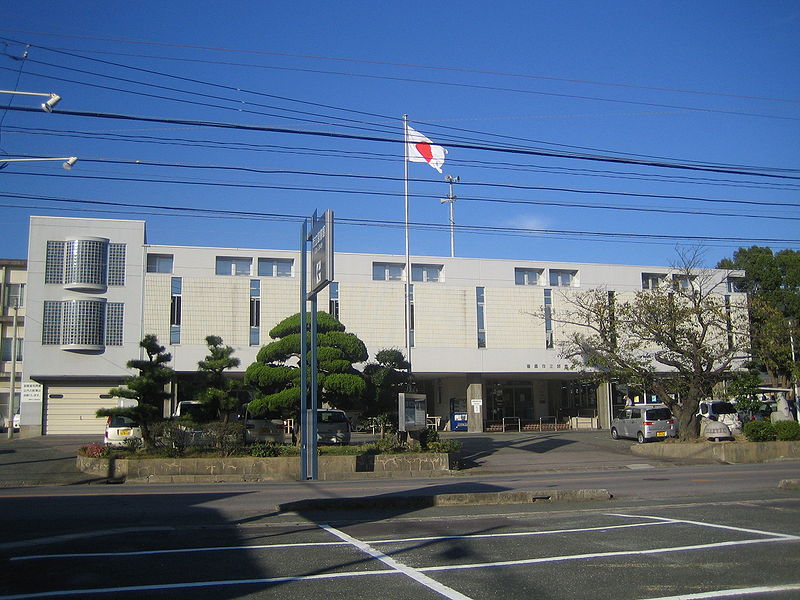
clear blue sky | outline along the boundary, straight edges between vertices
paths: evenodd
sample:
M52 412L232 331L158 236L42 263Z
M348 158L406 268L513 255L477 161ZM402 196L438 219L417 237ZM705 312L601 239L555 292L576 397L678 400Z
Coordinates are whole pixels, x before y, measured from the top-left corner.
M145 2L5 3L1 25L0 89L58 93L64 98L53 113L0 110L0 152L8 156L81 157L69 173L55 163L10 163L0 173L0 258L26 257L28 217L32 214L147 219L149 243L295 249L299 240L299 216L332 207L338 221L336 250L403 253L402 143L177 124L178 119L401 139L401 116L407 112L414 127L445 147L455 142L472 148L450 147L443 173L460 177L455 208L457 225L500 229L456 232L456 255L463 256L657 265L674 263L677 245L698 244L672 235L736 239L704 241L707 266L751 243L800 250L800 76L800 5L793 2L459 2ZM449 255L445 178L425 164L410 163L411 221L438 227L411 230L413 254ZM486 146L664 162L667 168L486 150ZM264 219L171 212L166 207L265 213ZM37 107L43 98L0 94L0 106ZM157 122L66 115L61 110L155 118ZM749 175L678 169L687 165L720 165Z

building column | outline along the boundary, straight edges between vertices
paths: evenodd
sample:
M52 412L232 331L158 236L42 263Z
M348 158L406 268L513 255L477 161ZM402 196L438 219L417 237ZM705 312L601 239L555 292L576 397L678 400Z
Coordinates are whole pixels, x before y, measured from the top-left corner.
M608 382L601 382L596 391L597 405L598 427L602 429L610 429L612 416L612 397L611 384Z
M484 430L484 422L485 400L483 397L483 385L481 375L467 375L467 390L466 390L468 422L468 432L482 433Z

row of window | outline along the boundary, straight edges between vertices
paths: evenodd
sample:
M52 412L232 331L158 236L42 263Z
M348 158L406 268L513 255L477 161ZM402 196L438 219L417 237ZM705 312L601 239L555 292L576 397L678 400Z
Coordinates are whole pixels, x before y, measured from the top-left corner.
M102 288L106 286L125 286L126 244L110 243L107 239L94 238L90 239L78 239L63 241L47 241L45 268L45 284L58 284L80 288L87 286L94 288Z
M642 273L642 290L649 290L658 289L665 286L669 280L673 286L683 289L689 289L695 277L682 274L673 274L670 279L667 273ZM729 277L725 280L727 293L740 293L745 291L743 278Z
M123 342L123 327L124 307L123 303L111 303L102 299L77 299L54 301L43 301L42 344L96 348L106 346L121 346Z
M216 256L215 271L216 275L231 276L288 277L294 276L294 259L258 258L255 263L256 268L254 273L254 260L249 257ZM529 286L574 287L579 285L578 270L533 268L514 268L515 284ZM405 263L385 262L372 262L372 279L376 281L404 281ZM411 282L443 282L443 265L429 264L411 264ZM147 254L147 273L173 273L173 256L165 254ZM654 289L665 284L668 279L668 273L642 273L642 289ZM691 278L683 275L672 275L672 282L685 289L690 286ZM742 291L740 278L728 278L727 284L728 292L738 292Z

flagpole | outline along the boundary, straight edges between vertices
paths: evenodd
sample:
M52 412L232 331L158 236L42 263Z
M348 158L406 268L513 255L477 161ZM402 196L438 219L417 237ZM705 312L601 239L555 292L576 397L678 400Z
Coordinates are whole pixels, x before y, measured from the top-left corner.
M410 305L411 283L410 253L409 232L409 206L408 183L408 115L404 113L403 117L404 153L404 189L405 211L405 225L404 229L405 233L405 320L406 328L405 332L406 350L406 358L408 362L409 382L410 384L411 366L411 314Z

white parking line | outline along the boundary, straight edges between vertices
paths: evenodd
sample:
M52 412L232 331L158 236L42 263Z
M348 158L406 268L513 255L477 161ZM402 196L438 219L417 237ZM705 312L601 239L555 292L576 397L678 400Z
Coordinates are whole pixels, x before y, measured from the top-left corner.
M800 539L798 536L771 532L766 531L725 525L698 521L679 519L666 518L653 516L641 515L632 515L616 513L607 513L607 516L614 516L626 518L640 518L651 519L661 522L678 523L689 524L704 527L714 528L735 531L743 533L749 533L779 538L794 539Z
M48 559L117 557L128 556L144 556L168 554L259 550L280 549L299 547L332 546L343 545L350 542L313 542L255 545L229 546L186 548L134 551L47 554L29 555L10 557L9 561L18 561ZM525 532L518 532L483 534L473 534L390 539L364 540L367 544L400 544L412 542L478 538L509 537L523 537L556 534L589 532L664 525L670 524L670 520L650 522L582 528Z
M645 600L698 600L718 598L736 598L747 595L771 593L776 593L800 590L800 583L796 584L792 584L772 586L765 586L724 590L718 590L707 592L691 593L674 596L644 599Z
M320 527L335 536L351 544L362 551L380 561L393 569L402 573L417 582L449 599L458 600L471 600L470 598L452 589L421 573L420 571L410 567L374 549L368 544L350 536L339 530L327 525L320 525Z

